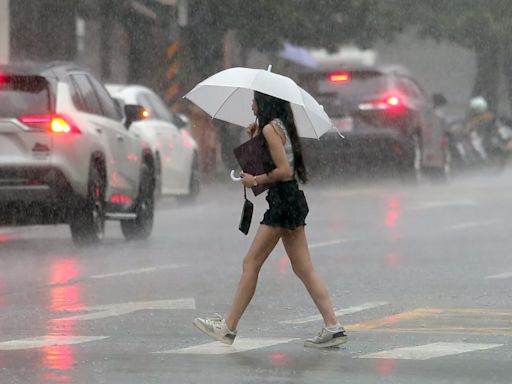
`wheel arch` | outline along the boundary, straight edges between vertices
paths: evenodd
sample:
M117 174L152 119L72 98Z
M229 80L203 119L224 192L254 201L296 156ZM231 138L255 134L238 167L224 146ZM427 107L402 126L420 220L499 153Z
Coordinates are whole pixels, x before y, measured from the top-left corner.
M140 172L141 176L144 168L144 167L148 167L152 175L151 179L153 184L152 186L154 189L156 180L155 181L156 163L155 154L149 148L145 148L142 152L141 168Z
M103 179L104 182L106 182L106 160L105 156L102 152L98 151L96 151L91 154L90 163L89 167L94 167L99 171L100 175Z

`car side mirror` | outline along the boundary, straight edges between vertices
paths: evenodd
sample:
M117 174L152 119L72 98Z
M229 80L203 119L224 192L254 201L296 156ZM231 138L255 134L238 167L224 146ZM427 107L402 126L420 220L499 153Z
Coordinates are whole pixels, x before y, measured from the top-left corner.
M134 122L142 120L147 118L149 115L148 111L143 107L139 105L131 104L129 104L124 106L125 116L126 116L125 125L127 128Z
M446 106L448 102L447 101L446 97L442 94L440 93L436 93L432 95L432 100L434 108L438 108L441 107Z

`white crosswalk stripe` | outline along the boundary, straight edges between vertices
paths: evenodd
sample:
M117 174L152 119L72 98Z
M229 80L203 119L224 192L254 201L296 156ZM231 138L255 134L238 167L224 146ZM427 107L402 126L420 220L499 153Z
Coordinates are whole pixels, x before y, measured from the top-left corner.
M486 221L474 222L470 222L462 223L445 227L441 228L444 230L451 231L459 230L463 230L471 228L477 228L483 226L490 226L499 224L502 222L499 220L488 220Z
M477 202L473 200L451 200L447 201L429 201L423 202L408 209L413 210L425 210L435 208L460 207L463 206L468 206L473 207L478 206Z
M39 348L49 346L79 344L99 340L107 339L107 336L43 336L39 337L29 338L0 342L0 350L17 350Z
M146 274L165 270L182 268L186 266L183 264L168 264L170 265L165 265L143 268L123 271L104 274L92 275L85 278L88 279L100 279L114 277L118 277L139 274Z
M239 353L257 349L270 347L276 345L287 343L299 339L293 338L236 338L234 345L227 345L220 342L215 342L193 346L185 348L165 351L154 353L177 354L188 354L211 355L217 355Z
M358 312L389 304L386 302L369 302L358 306L354 306L342 309L336 310L335 312L336 316L341 316ZM322 320L321 315L314 315L298 319L282 321L279 323L284 324L302 324L310 322Z
M512 278L512 272L506 272L502 273L493 275L486 277L489 279L503 279Z
M326 247L340 244L352 242L357 241L354 239L337 239L335 240L322 242L310 244L308 249L312 249Z
M141 302L135 302L116 304L102 305L79 308L77 311L87 311L92 313L69 316L55 320L66 321L76 320L80 321L93 320L117 316L123 315L142 310L168 310L191 309L196 309L195 303L195 299L191 298L184 298L186 299L164 300Z
M453 355L475 351L491 349L503 346L503 344L485 344L463 343L457 343L440 342L429 344L411 347L400 348L357 356L354 358L373 359L394 359L417 360L427 360L433 358Z

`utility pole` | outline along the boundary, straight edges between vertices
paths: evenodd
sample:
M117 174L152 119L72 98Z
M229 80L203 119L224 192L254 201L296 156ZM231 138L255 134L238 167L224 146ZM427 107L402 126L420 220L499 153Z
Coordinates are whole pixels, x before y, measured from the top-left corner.
M0 0L0 64L4 64L9 61L10 41L10 19L9 0Z
M188 4L187 0L177 0L174 5L175 21L177 22L170 24L169 41L167 46L165 58L167 67L166 70L166 88L164 94L164 98L168 106L171 107L179 100L182 91L180 81L180 52L182 44L180 40L181 36L181 29L185 27L188 23Z

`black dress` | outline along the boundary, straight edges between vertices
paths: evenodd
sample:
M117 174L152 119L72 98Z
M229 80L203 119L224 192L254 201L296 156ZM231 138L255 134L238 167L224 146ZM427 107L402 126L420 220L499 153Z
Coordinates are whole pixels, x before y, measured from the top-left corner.
M288 181L283 181L270 184L266 197L269 207L265 213L263 219L260 223L265 225L293 230L301 226L306 226L305 219L309 211L308 205L303 191L299 189L297 180L295 178ZM276 167L273 162L265 139L261 135L263 148L262 153L264 167L268 172Z
M267 193L266 199L269 205L269 207L265 213L263 219L260 224L264 224L270 226L294 230L298 227L306 225L305 220L309 210L303 191L299 189L297 181L294 179L288 181L278 182L271 184Z

